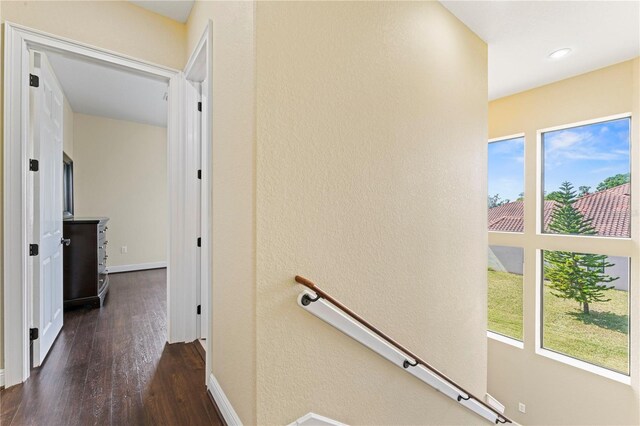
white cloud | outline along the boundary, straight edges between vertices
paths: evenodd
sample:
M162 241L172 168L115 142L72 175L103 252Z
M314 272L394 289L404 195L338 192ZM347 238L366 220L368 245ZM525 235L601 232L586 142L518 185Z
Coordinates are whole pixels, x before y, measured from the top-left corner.
M592 138L592 134L589 132L580 132L580 133L569 131L562 131L562 132L546 137L545 142L545 149L548 153L552 153L556 151L565 149L573 146L579 143Z
M603 135L594 136L594 134L588 131L579 132L568 130L553 133L545 137L545 159L547 167L556 167L561 166L568 161L584 160L595 161L610 161L623 160L629 156L628 150L620 149L607 150L607 145L610 145Z

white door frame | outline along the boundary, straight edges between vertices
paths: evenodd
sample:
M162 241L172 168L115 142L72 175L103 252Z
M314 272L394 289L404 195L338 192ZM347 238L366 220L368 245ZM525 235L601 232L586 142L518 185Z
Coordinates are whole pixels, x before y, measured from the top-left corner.
M187 116L185 121L187 128L187 145L195 151L200 150L201 192L192 195L200 198L200 233L201 237L200 258L200 287L206 289L207 298L203 313L206 317L208 328L206 340L205 372L211 371L212 340L211 336L212 326L212 291L211 280L212 248L211 244L212 238L211 215L212 209L212 157L212 128L211 124L212 110L212 86L211 82L213 61L213 23L210 19L199 41L193 51L184 70L185 80L200 83L200 99L202 106L199 119L194 118L196 100L193 96L193 90L185 90L185 100L190 107L185 109Z
M28 294L31 277L28 252L29 224L27 214L31 201L28 188L29 138L29 49L34 48L75 54L116 67L128 69L167 81L169 85L167 144L168 154L169 223L168 236L167 311L168 326L167 339L169 343L195 340L196 304L195 284L188 269L196 252L188 248L194 247L197 236L185 233L186 218L193 217L194 206L186 205L183 195L187 187L188 178L194 171L186 169L192 153L185 149L184 100L185 79L182 72L14 24L5 21L4 94L4 196L3 200L4 224L4 274L4 334L5 386L9 387L24 381L29 377L29 345L30 305Z

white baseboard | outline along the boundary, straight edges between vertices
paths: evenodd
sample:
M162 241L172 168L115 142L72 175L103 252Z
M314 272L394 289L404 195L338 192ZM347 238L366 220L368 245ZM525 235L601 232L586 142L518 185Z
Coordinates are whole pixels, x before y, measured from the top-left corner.
M166 260L161 262L156 262L136 264L115 266L108 266L107 269L108 273L114 273L135 271L152 269L167 268L167 264Z
M232 426L242 426L242 422L232 406L214 375L210 374L208 382L208 387L227 425Z
M0 369L0 387L4 386L5 384L4 373L4 369Z

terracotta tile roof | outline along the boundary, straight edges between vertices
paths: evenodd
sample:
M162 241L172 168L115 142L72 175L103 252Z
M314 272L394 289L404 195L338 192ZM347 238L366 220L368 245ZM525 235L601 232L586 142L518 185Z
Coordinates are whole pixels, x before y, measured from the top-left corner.
M602 235L620 237L629 237L630 223L630 184L628 183L605 190L593 193L582 197L575 202L574 206L588 218L593 220L592 224L596 230L598 235Z
M630 221L630 183L622 185L587 195L578 199L574 205L585 217L592 219L592 225L597 230L597 235L617 237L629 237ZM513 232L523 232L524 226L523 202L516 201L488 210L488 227L490 231ZM544 201L544 219L546 227L550 221L555 201Z
M515 232L523 232L524 226L523 213L524 207L523 202L519 201L516 201L492 208L488 210L488 227L490 231Z

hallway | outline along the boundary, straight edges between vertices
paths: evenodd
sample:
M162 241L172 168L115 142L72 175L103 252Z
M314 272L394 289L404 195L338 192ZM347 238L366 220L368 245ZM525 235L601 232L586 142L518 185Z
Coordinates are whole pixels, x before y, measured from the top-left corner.
M205 382L204 362L194 343L166 345L166 269L110 274L110 290L102 309L76 309L64 313L64 326L42 367L32 370L30 378L25 383L0 391L0 422L3 426L16 425L118 425L122 424L223 425L206 391Z

